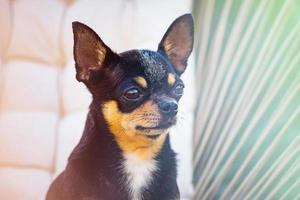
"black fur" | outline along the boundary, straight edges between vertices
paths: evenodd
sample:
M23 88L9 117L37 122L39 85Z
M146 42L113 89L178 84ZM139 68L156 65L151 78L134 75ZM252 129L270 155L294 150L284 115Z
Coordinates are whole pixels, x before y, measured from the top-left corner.
M77 79L85 83L91 93L93 98L87 118L83 136L69 157L67 167L51 185L46 198L48 200L131 200L126 181L126 175L121 169L124 160L122 150L117 143L114 135L110 131L107 123L102 112L102 107L104 103L110 100L117 101L119 110L123 113L130 113L141 105L147 100L152 99L156 102L160 101L164 95L179 102L181 95L175 94L174 91L177 85L183 85L180 76L183 71L178 71L167 54L162 48L162 41L160 44L160 48L157 52L146 50L133 50L118 54L113 53L102 41L96 33L88 27L80 23L73 23L74 39L74 55L76 63ZM153 176L151 183L147 187L142 189L142 199L147 200L172 200L179 199L179 192L176 181L177 175L177 171L175 154L171 147L168 135L160 151L154 159L157 161L157 171L151 175ZM132 81L135 76L141 76L145 78L149 84L147 89L142 89L142 97L136 100L129 100L124 97L124 91L131 87L139 87ZM101 51L106 52L105 59L98 63L93 49L98 47ZM175 74L176 82L173 86L167 85L166 79L169 73ZM187 23L192 27L190 15L184 15L182 18L187 18ZM80 43L83 37L88 40L88 44ZM191 51L187 51L189 53L182 59L184 64ZM163 118L161 125L165 125L166 118ZM174 24L170 27L177 27ZM83 36L79 34L88 34ZM185 20L181 19L180 23Z

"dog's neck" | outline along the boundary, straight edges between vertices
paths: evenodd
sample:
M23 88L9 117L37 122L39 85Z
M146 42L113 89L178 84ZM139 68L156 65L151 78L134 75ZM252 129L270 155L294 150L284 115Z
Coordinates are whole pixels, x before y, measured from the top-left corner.
M90 109L88 113L83 134L78 144L73 151L69 158L69 162L71 162L83 159L87 161L91 160L91 162L96 161L100 158L104 158L107 156L111 158L116 158L116 160L120 159L120 150L115 142L112 134L110 134L109 130L106 125L102 114L97 108L96 110L95 102L91 102Z

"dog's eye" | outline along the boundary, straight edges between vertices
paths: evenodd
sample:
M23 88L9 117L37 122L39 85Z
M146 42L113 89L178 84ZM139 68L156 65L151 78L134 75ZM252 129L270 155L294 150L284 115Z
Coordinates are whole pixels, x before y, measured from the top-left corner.
M174 89L174 93L177 95L183 95L184 85L181 84L177 85Z
M141 97L142 94L141 93L137 88L131 88L131 89L124 91L126 92L122 95L126 96L124 97L130 100L135 100Z

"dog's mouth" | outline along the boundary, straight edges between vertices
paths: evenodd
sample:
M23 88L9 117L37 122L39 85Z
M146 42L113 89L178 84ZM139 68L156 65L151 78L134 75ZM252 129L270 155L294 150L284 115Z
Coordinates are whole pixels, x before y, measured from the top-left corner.
M152 127L136 126L136 129L141 131L145 131L150 130L148 131L153 130L161 130L169 128L174 124L169 123L167 124L161 124L157 126Z
M163 130L169 129L172 126L176 124L176 120L170 120L172 121L168 121L164 123L160 123L159 125L151 127L147 127L141 126L140 125L136 126L136 130L143 131L141 132L146 132L146 136L152 139L155 139L160 136L163 132ZM155 134L156 130L159 133ZM154 135L153 133L149 134L151 133L149 132L154 132Z

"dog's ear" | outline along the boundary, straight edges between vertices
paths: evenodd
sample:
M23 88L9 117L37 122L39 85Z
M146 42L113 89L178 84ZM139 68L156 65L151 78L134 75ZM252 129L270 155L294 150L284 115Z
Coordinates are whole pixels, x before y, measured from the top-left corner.
M78 81L86 82L90 80L92 73L103 69L103 68L108 66L110 61L117 58L118 56L117 54L113 53L109 47L105 45L105 44L100 38L92 29L85 25L79 22L73 22L72 24L74 39L74 57L76 64L76 77Z
M187 64L187 60L191 53L193 48L194 32L193 23L193 19L191 14L185 14L176 19L170 26L160 42L158 47L158 51L166 55L173 65L177 73L180 75L185 71Z

